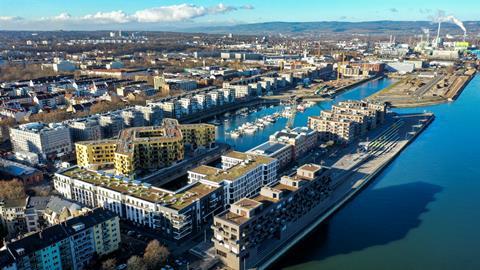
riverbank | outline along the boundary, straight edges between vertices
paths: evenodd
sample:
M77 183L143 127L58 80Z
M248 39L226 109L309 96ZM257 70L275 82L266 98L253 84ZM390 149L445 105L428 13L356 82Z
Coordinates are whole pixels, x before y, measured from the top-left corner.
M307 225L275 250L266 256L264 261L259 264L258 269L267 269L284 254L296 244L309 234L324 221L342 207L349 201L361 190L365 187L405 149L420 134L426 129L434 119L434 114L417 114L413 115L399 115L396 120L371 142L370 145L376 145L370 149L367 153L360 153L346 154L339 159L332 165L332 169L339 171L336 179L332 179L334 187L329 204L316 211L324 210L319 216L307 223Z
M263 97L266 99L279 99L277 100L290 99L293 95L298 99L306 101L313 101L318 102L331 100L333 98L344 93L345 92L365 83L372 81L378 80L383 78L383 76L374 76L358 80L346 79L342 79L338 81L334 80L320 83L313 83L307 88L302 87L283 91L275 95ZM330 94L325 96L316 92L320 89L327 86L332 88L328 91Z
M236 101L235 103L222 106L218 107L199 113L189 116L178 119L182 123L193 123L200 122L205 119L214 118L225 113L237 110L242 108L255 107L265 105L278 105L281 101L274 99L266 99L255 97L256 98L245 99L247 100Z
M475 180L480 174L478 159L480 126L467 124L475 121L480 112L480 76L476 75L465 88L456 101L448 103L422 108L435 114L435 119L427 129L419 136L368 185L359 194L286 254L273 266L277 269L290 270L359 270L382 269L398 270L411 269L480 269L480 261L474 259L478 254L478 245L480 221L480 201L476 193L480 188L480 182ZM420 109L393 109L398 113L414 112Z

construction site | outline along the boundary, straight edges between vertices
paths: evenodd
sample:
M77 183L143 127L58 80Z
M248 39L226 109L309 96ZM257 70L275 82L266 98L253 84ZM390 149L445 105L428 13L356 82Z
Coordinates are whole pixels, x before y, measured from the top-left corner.
M428 73L420 72L399 76L397 81L388 87L374 94L368 98L369 101L382 102L387 102L393 107L413 107L434 105L455 100L474 75L476 71L473 69L461 69L453 71L442 70Z

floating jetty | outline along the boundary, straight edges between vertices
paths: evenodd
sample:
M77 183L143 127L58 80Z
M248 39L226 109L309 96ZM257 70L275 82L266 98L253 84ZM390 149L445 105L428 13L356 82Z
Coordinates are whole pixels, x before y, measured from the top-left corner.
M236 138L240 137L244 135L249 135L253 134L258 131L263 129L267 126L271 124L276 122L279 117L281 117L281 113L274 113L274 114L257 119L255 122L247 122L243 124L237 128L229 132L229 134L232 138Z
M296 106L296 111L304 112L306 108L314 106L317 102L303 102L299 104L291 104L285 108L282 112L277 112L267 116L260 118L253 122L247 122L243 124L237 128L225 133L234 138L238 138L245 135L252 135L261 130L265 128L271 124L276 122L281 117L287 118L292 117L292 110L291 106ZM248 109L246 108L242 110L238 110L235 115L247 116L249 112L250 113L255 111L255 109ZM285 105L290 103L284 103Z

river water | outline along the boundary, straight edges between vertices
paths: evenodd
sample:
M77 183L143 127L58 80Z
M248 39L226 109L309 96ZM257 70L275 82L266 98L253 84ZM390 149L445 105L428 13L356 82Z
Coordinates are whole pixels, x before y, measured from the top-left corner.
M415 109L396 109L400 112L411 112L427 110L435 113L436 119L391 165L364 190L343 208L292 249L271 268L276 269L320 269L324 270L387 269L403 270L408 269L480 269L480 196L480 145L477 138L480 133L480 76L476 76L469 84L456 102Z
M274 265L272 269L370 270L383 269L428 269L480 269L480 219L480 145L477 138L480 133L480 76L475 76L456 102L421 108L407 109L395 109L399 112L420 112L426 110L435 113L437 119L408 147L362 192L302 241L294 247ZM246 121L252 121L259 117L282 109L281 105L260 111L245 118L237 118L219 128L219 140L232 144L237 149L241 151L247 150L267 140L269 135L285 126L286 119L279 119L276 123L253 136L234 140L222 134L224 130L228 130ZM295 126L305 125L309 115L318 115L321 109L329 109L332 104L344 99L361 99L391 84L390 80L384 79L359 86L329 102L323 102L296 116Z

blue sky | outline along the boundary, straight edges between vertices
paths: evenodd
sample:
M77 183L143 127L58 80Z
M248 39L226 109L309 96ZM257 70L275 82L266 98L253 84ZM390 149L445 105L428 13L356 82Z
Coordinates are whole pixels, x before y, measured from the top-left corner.
M448 1L442 0L381 0L342 0L252 0L248 1L238 0L215 1L211 0L191 1L157 0L0 0L0 29L29 29L33 30L52 29L140 29L152 30L187 27L202 25L214 25L248 23L272 21L344 21L395 20L429 20L438 10L442 10L448 15L453 15L462 20L480 20L479 9L480 5L477 1L467 0Z

